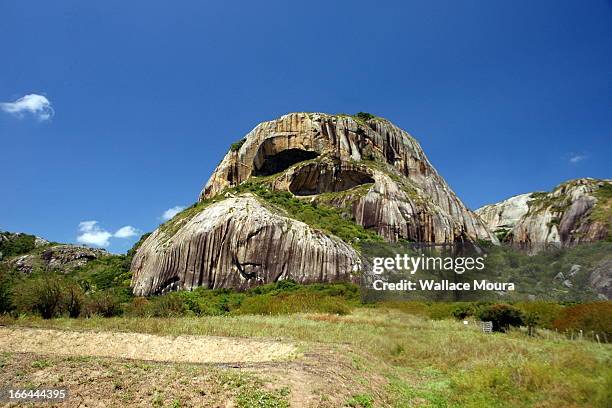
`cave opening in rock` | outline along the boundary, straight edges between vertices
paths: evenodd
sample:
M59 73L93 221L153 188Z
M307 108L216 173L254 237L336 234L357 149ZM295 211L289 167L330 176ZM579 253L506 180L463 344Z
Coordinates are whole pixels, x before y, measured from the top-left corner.
M322 167L317 163L311 163L297 169L290 184L289 189L294 195L299 196L315 195L320 193L344 191L364 184L374 183L374 179L367 172L357 169L343 169L339 167Z
M256 165L252 175L257 176L266 176L278 173L285 170L295 164L307 160L313 159L319 156L318 153L301 149L291 148L272 155L266 156L263 162L258 168Z

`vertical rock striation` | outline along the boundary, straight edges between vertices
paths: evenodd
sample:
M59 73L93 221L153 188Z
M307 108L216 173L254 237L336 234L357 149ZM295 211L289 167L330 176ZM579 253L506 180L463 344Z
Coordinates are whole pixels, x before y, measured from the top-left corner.
M445 243L483 239L498 242L480 218L468 210L430 163L417 141L404 131L382 118L361 119L345 115L330 115L319 113L293 113L258 125L230 149L201 191L198 203L156 230L138 249L132 263L134 294L146 295L179 289L192 289L196 287L245 289L260 284L290 278L300 282L350 281L355 279L353 271L359 268L359 237L346 237L353 227L363 226L388 241L406 240ZM342 213L341 223L353 225L344 230L343 241L333 235L334 226L323 231L296 220L299 214L292 215L258 195L249 195L248 187L266 195L281 194L281 202L289 199Z

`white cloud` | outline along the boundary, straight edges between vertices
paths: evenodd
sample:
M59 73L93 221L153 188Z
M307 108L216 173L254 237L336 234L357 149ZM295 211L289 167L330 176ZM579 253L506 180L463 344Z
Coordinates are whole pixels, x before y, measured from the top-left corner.
M172 218L180 212L186 208L183 206L176 206L171 208L170 208L165 211L164 212L161 217L164 221L166 221Z
M20 98L13 102L0 102L0 109L5 112L12 114L18 117L22 117L25 113L29 113L41 120L48 120L54 115L54 111L49 100L45 96L36 94L29 94Z
M587 157L584 155L574 155L569 158L569 162L574 164L584 160Z
M100 227L97 221L92 220L90 221L81 221L78 228L80 233L77 237L77 242L84 244L102 247L106 247L110 245L110 239L114 237L117 238L129 238L139 234L139 230L129 225L123 227L117 230L114 234Z
M77 236L77 242L84 244L92 245L100 247L106 247L110 245L109 239L112 237L112 234L100 228L97 221L84 221L79 223L79 230L81 234Z
M139 231L135 228L131 226L128 225L121 228L114 233L114 237L121 238L129 238L135 236L139 234Z

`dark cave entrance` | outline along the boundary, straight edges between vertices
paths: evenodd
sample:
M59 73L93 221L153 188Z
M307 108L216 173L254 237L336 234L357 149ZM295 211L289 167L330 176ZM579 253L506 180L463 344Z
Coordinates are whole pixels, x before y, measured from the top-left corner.
M260 167L254 166L253 176L267 176L278 173L285 170L294 164L307 160L313 159L319 156L318 153L301 149L291 148L282 151L274 155L266 156Z
M317 163L311 163L297 169L291 182L289 189L295 196L306 196L329 192L338 192L347 190L365 184L374 183L374 179L367 172L356 169L342 169L338 167L322 167Z

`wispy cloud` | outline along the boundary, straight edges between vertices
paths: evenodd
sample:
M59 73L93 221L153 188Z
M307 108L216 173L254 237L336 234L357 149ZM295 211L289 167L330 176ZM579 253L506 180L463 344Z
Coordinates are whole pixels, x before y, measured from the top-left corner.
M138 235L140 231L129 225L120 228L114 234L100 227L98 221L91 220L89 221L81 221L78 228L80 234L77 237L77 242L84 244L102 247L108 247L110 244L110 239L114 237L123 239L132 237Z
M30 114L42 121L50 119L54 115L54 111L50 101L45 96L36 94L29 94L20 98L13 102L0 102L0 110L18 117L22 117L25 113Z
M186 208L183 206L175 206L171 208L170 208L165 211L164 212L161 217L162 220L166 221L172 218L180 212Z
M573 164L575 164L582 161L586 159L586 156L584 155L576 154L578 155L573 155L569 158L569 162Z

